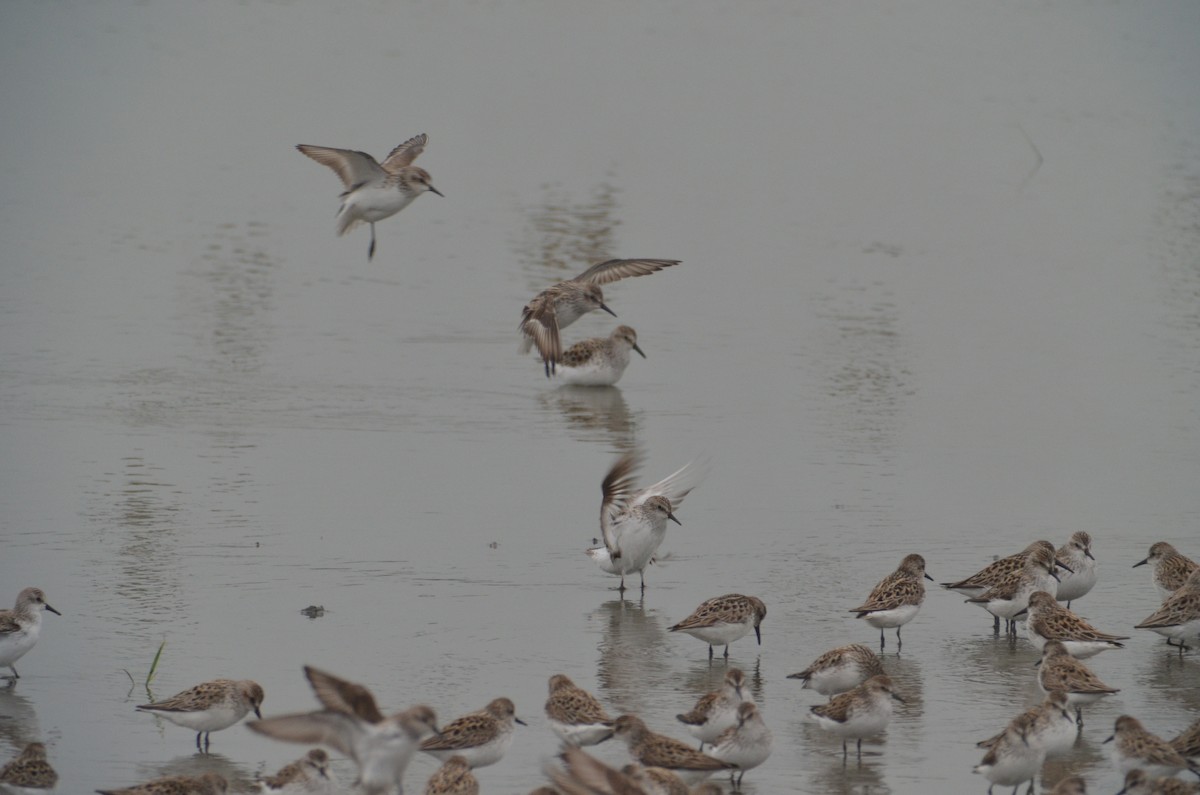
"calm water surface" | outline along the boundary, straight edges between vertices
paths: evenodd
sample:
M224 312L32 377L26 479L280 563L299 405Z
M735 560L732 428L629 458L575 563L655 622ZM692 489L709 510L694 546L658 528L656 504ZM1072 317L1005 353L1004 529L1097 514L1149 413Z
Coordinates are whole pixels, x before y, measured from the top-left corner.
M152 691L159 698L218 675L261 681L268 715L313 707L300 667L309 662L370 686L388 710L425 700L447 719L506 694L526 721L505 760L478 773L486 792L529 792L555 743L541 713L547 677L563 671L618 711L639 711L652 727L684 738L673 717L723 676L699 641L666 632L705 598L736 590L767 601L762 648L745 639L732 647L776 736L774 756L745 779L746 792L984 792L974 744L1037 699L1033 646L992 637L987 615L945 591L934 591L886 664L908 702L860 765L842 766L839 744L802 720L817 697L786 678L830 646L877 636L847 613L907 552L923 553L936 580L959 578L1041 536L1061 544L1077 529L1093 534L1101 583L1075 607L1104 629L1135 634L1127 649L1091 661L1120 695L1091 709L1076 753L1045 768L1046 781L1081 772L1098 793L1121 787L1100 743L1123 712L1171 735L1200 713L1200 653L1180 659L1133 626L1157 606L1145 569L1129 569L1159 539L1200 557L1200 6L1189 2L668 3L664 4L213 2L198 4L8 2L0 10L0 241L0 602L36 584L55 607L16 687L0 691L0 756L44 739L66 793L213 768L243 783L303 753L236 727L213 736L211 757L194 756L191 733L133 711L156 648L167 641ZM682 267L606 288L606 299L648 352L613 389L557 389L516 352L519 309L536 291L606 257L681 258ZM647 483L706 453L714 469L681 510L643 597L622 600L581 552L597 534L598 483L618 451L645 449ZM362 149L379 156L421 131L431 140L420 160L440 190L379 225L376 260L366 262L367 232L335 237L336 177L292 149L298 142ZM569 341L610 332L613 318L597 314L568 329ZM406 781L417 792L436 764L418 758Z

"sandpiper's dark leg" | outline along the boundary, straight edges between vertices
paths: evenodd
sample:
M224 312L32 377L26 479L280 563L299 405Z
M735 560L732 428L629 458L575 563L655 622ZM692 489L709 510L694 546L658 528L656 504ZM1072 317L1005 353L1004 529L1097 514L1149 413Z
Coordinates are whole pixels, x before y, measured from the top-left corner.
M375 230L375 226L374 222L370 222L371 234L371 239L369 249L369 261L372 260L375 252L376 245Z
M1083 725L1082 714L1081 707L1077 706L1076 709L1077 721L1077 726L1082 727Z
M994 634L999 634L1000 628L1000 620L998 616L994 616L994 620L993 625Z
M710 661L714 658L714 653L713 646L710 644L708 649L709 653L708 657Z
M901 632L901 627L897 625L897 631L898 649L902 645Z
M885 639L884 630L881 626L880 630L881 634L880 645L882 650L885 646Z
M727 660L729 657L729 647L727 644L724 649L724 658Z
M196 738L196 745L198 752L203 752L201 743L202 737L203 732L198 732Z
M862 738L858 738L857 743L857 755L859 760L861 761L861 746Z
M644 570L641 572L639 572L641 579L641 590L644 594L645 589L644 574Z

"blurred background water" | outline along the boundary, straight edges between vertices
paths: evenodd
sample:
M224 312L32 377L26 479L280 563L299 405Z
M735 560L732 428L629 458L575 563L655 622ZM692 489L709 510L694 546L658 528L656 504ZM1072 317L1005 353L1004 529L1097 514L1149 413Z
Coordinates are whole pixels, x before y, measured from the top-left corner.
M909 702L859 767L801 716L821 698L785 678L830 646L877 637L848 613L907 552L922 552L936 580L958 579L1042 536L1061 546L1076 529L1092 533L1101 581L1075 608L1105 630L1135 635L1127 649L1088 661L1121 694L1091 709L1076 753L1046 768L1047 781L1078 771L1101 793L1121 787L1100 743L1123 712L1170 736L1200 711L1200 656L1179 658L1134 625L1158 606L1146 569L1129 569L1159 539L1200 556L1200 6L1190 2L644 3L325 3L216 0L193 4L9 2L0 7L0 446L0 602L35 584L55 606L15 688L0 691L0 755L43 739L67 793L210 768L244 782L303 753L237 726L213 736L211 758L194 757L192 734L133 711L156 648L167 641L152 692L158 698L219 675L260 681L268 715L315 706L299 669L309 662L371 687L386 710L425 700L446 720L506 694L526 721L504 761L478 772L485 792L528 792L556 745L541 713L547 677L562 671L617 710L638 710L653 728L685 738L673 717L723 676L699 641L665 632L705 598L737 590L767 601L762 647L736 642L730 662L745 669L777 740L772 758L745 778L745 792L983 792L974 744L1037 699L1032 645L993 638L988 615L937 589L885 662ZM516 352L520 307L537 291L607 257L680 258L682 266L605 288L619 321L597 313L566 330L567 342L633 325L643 350L616 389L559 389ZM645 449L647 483L706 453L714 470L679 513L642 598L619 595L582 552L598 534L599 481L619 451ZM365 150L378 157L422 131L430 141L419 161L440 191L378 225L379 252L367 263L367 231L335 237L337 178L292 149L299 142ZM406 781L417 792L436 762L418 757Z

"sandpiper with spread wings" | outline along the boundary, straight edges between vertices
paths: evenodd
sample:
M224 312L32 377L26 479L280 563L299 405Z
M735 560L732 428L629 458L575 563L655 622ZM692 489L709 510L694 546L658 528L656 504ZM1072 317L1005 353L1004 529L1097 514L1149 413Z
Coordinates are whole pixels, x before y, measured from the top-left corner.
M431 192L444 196L431 183L431 177L424 169L411 165L426 147L427 135L420 134L395 147L381 164L366 152L302 144L296 146L300 152L335 171L346 189L340 196L342 203L337 216L337 231L339 236L345 234L364 221L371 226L371 239L368 258L372 259L375 251L375 223L398 213L424 192Z
M601 286L625 278L647 275L678 264L679 260L649 259L615 259L593 265L574 278L557 283L535 295L523 309L519 329L523 336L520 351L526 354L535 343L543 360L547 377L553 374L563 354L560 331L587 313L599 309L617 316L604 302Z
M605 547L608 553L607 560L591 555L602 569L621 577L620 592L625 590L624 578L628 574L639 573L642 579L641 588L645 591L644 572L665 538L667 519L682 525L674 514L685 496L700 483L707 472L706 466L693 460L661 481L634 492L634 480L643 456L636 451L623 454L609 470L602 483L601 529Z
M399 786L404 772L422 737L437 733L436 716L431 707L420 705L384 718L370 690L360 685L306 665L305 674L324 710L269 718L248 723L252 730L281 741L325 745L350 757L358 766L358 785L369 795L382 795Z

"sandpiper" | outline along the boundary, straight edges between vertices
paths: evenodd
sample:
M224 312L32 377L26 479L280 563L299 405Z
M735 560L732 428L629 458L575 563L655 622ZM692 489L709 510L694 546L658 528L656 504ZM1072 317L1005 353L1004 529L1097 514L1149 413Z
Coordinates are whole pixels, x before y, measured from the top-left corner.
M325 745L351 758L358 767L358 783L367 795L383 795L400 786L403 774L421 737L437 733L436 715L429 706L419 705L385 718L368 688L306 665L305 675L324 710L273 717L248 723L250 729L282 741Z
M1094 587L1097 577L1095 559L1091 551L1091 535L1084 531L1078 531L1073 533L1068 543L1058 549L1056 553L1056 560L1068 570L1060 578L1056 596L1059 601L1065 601L1069 609L1072 601L1083 597Z
M10 790L19 793L34 793L53 789L57 785L58 775L48 761L44 744L37 742L26 744L20 755L0 768L0 791L6 792Z
M1150 546L1148 557L1132 565L1134 568L1153 563L1151 571L1152 581L1159 591L1161 599L1166 600L1185 583L1189 576L1200 567L1196 562L1178 552L1174 546L1167 542L1159 541Z
M406 207L421 194L428 191L443 196L431 183L428 172L411 164L423 152L427 139L426 134L420 134L395 147L381 164L366 152L302 144L296 147L300 152L333 170L343 182L345 190L340 196L342 203L337 216L337 231L339 236L345 234L364 221L371 226L371 237L368 260L373 258L376 244L375 223L390 217Z
M880 629L880 647L884 648L885 643L884 628L896 627L898 649L902 644L900 631L902 626L917 616L925 597L923 579L934 580L925 571L925 560L920 554L909 554L901 562L897 569L877 584L863 604L849 611L857 614L856 618L864 619L872 626Z
M880 675L885 673L879 656L866 646L859 644L850 644L832 649L822 654L801 672L791 674L786 677L803 680L802 689L812 689L821 694L830 696L850 690L873 676Z
M588 746L604 741L612 736L612 720L598 700L590 693L575 685L565 674L556 674L549 679L549 697L545 704L545 712L553 731L566 743L578 746Z
M527 725L515 715L515 706L510 699L501 697L493 700L483 709L458 718L443 727L438 735L427 739L421 743L420 749L444 762L452 756L462 756L473 769L493 764L502 758L511 744L514 732L514 723Z
M219 679L199 684L167 699L137 706L138 710L158 715L175 724L197 732L196 739L197 750L207 753L210 733L227 728L235 724L252 710L258 718L262 717L260 707L264 699L264 692L261 686L250 680L239 680Z
M1169 644L1173 639L1178 646L1180 655L1189 648L1184 641L1189 638L1200 641L1200 569L1193 571L1183 585L1164 601L1158 610L1138 624L1134 628L1148 629L1166 637Z
M21 678L15 667L15 662L34 647L40 634L43 611L47 610L58 615L62 614L46 602L44 592L38 588L30 587L22 590L18 595L14 608L10 610L0 610L0 667L8 667L12 672L11 679Z
M1094 672L1083 663L1070 655L1062 642L1051 640L1044 644L1040 661L1036 664L1039 668L1038 677L1039 686L1043 693L1060 690L1067 694L1068 704L1075 706L1077 726L1083 726L1081 707L1120 691L1105 685Z
M861 761L861 739L877 735L884 731L890 722L893 710L892 700L905 701L894 692L891 679L884 674L873 677L857 687L833 697L828 703L811 707L807 717L823 728L843 738L843 762L847 756L847 739L856 738L858 757Z
M1112 759L1120 774L1126 774L1135 769L1141 769L1151 778L1173 776L1186 768L1200 776L1200 769L1166 741L1145 729L1139 720L1129 715L1123 715L1116 718L1113 734L1102 742L1112 744Z
M721 688L702 696L695 704L691 711L676 715L677 720L684 724L688 732L698 739L702 750L705 743L711 743L727 729L738 724L737 710L741 703L753 700L746 686L745 676L741 669L731 668L725 674Z
M611 466L602 483L602 501L600 519L603 541L608 554L607 559L590 553L594 561L605 571L617 574L621 579L619 590L625 591L624 576L637 572L641 577L641 589L645 591L644 572L665 538L667 520L682 524L672 512L703 479L707 471L705 466L691 462L660 481L635 492L634 480L642 459L641 453L634 451L623 455Z
M735 593L713 598L701 603L691 615L668 629L671 631L681 631L708 643L708 658L712 659L714 655L713 645L724 645L724 658L729 658L729 644L746 635L753 630L761 647L761 624L767 613L765 605L760 598Z
M635 351L645 359L645 354L638 345L636 331L628 325L620 325L607 337L590 338L577 343L563 353L557 365L556 376L561 383L588 386L611 386L621 378L630 361L630 351Z

